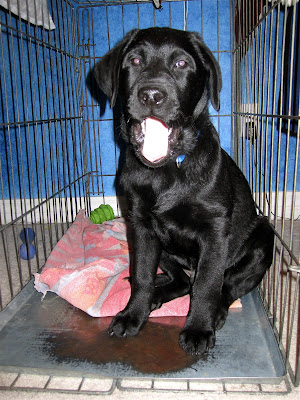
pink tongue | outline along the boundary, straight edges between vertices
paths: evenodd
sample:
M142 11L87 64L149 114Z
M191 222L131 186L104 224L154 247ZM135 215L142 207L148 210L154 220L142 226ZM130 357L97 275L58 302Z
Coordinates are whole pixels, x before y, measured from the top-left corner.
M146 118L142 123L142 130L144 134L144 142L142 150L142 154L149 162L154 162L162 158L166 157L168 150L168 143L169 129L161 122L153 118Z

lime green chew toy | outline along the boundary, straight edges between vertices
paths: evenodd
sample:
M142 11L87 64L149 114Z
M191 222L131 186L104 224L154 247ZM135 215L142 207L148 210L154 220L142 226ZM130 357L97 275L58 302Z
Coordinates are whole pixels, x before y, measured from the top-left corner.
M102 205L91 212L90 216L91 222L97 224L101 224L105 221L111 220L114 219L114 213L112 208L110 205L106 205L102 204Z

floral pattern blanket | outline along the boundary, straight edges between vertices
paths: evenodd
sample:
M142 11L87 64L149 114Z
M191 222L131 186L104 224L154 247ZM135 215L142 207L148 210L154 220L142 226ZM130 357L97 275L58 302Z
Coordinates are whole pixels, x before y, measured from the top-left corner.
M73 223L54 248L45 264L41 274L35 274L35 288L45 296L48 290L54 292L76 307L95 317L114 316L126 306L130 296L129 267L129 255L130 251L127 239L127 225L125 219L119 218L98 225L92 223L81 209ZM154 317L165 316L186 316L189 308L189 295L164 303L161 308L152 312L150 316ZM239 300L233 307L241 307Z

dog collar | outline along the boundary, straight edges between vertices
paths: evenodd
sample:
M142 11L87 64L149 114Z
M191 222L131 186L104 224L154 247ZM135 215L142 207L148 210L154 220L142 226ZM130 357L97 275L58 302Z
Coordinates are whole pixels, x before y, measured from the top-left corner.
M186 155L185 154L178 156L176 159L176 164L178 168L179 168L184 159L185 159Z
M184 153L183 155L179 155L176 159L176 164L178 168L180 167L186 156ZM201 131L197 131L197 137L199 136L200 132Z

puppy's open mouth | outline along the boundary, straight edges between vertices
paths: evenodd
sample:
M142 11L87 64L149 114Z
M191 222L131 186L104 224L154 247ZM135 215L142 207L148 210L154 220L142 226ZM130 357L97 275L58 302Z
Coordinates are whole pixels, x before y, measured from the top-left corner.
M139 148L139 152L142 157L142 160L146 165L157 166L161 165L168 156L172 153L171 146L177 143L178 129L169 127L165 123L158 119L151 117L147 117L140 123L135 123L133 129L135 140Z

